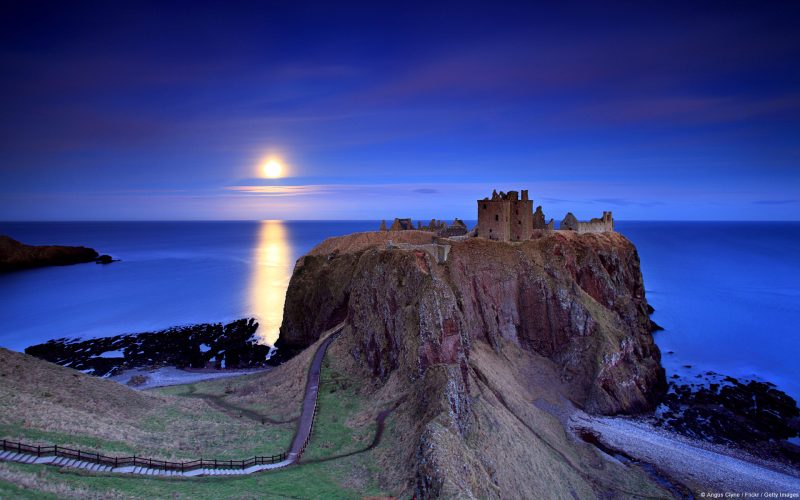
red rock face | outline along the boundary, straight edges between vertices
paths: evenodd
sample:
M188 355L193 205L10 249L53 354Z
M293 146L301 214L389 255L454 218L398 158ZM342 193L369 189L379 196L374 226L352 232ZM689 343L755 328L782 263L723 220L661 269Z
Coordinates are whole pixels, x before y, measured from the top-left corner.
M434 366L453 366L452 395L462 394L469 383L467 364L472 343L485 341L496 350L509 342L549 358L559 365L563 380L569 384L572 399L590 411L605 413L634 412L650 409L665 383L659 352L652 339L638 257L634 246L618 233L579 235L558 232L518 244L475 239L453 243L447 264L438 264L424 252L377 246L352 252L309 255L301 259L289 285L280 344L297 348L311 344L319 333L347 316L349 332L356 340L352 355L369 367L374 377L384 380L397 369L415 381ZM470 409L468 400L453 396L453 409L458 420Z

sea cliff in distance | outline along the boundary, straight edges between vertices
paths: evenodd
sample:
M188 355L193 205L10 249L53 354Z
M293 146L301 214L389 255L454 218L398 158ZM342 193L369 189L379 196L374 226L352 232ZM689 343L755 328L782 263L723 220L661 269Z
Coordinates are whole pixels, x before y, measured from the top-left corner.
M41 246L26 245L7 236L0 235L0 272L5 272L49 266L59 266L90 262L107 263L111 262L111 258L106 255L101 256L95 249L79 246L57 246L53 245Z

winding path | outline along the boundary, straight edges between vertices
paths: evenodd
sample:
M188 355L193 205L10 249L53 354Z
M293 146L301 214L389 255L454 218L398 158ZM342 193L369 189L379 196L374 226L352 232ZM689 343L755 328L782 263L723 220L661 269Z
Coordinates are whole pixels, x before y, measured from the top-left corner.
M93 462L53 456L39 456L32 454L0 450L0 460L12 461L31 464L45 464L82 469L95 472L107 472L159 476L206 476L251 474L260 471L281 468L297 463L310 440L317 408L317 402L322 362L329 346L341 332L346 323L342 322L319 336L324 339L317 349L310 364L298 426L286 459L280 462L253 466L241 469L219 467L215 468L200 468L184 472L173 470L129 466L121 467L113 467Z

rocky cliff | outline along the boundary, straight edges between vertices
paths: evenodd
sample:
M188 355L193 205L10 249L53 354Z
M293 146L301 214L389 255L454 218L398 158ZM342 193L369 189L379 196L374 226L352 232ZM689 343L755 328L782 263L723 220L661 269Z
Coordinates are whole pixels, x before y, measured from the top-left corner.
M6 236L0 235L0 272L5 272L47 266L76 264L96 261L99 255L94 249L83 247L61 246L36 246L26 245Z
M432 236L410 231L399 233L363 233L328 240L297 261L287 294L279 348L300 349L316 341L318 333L347 318L347 325L339 341L355 367L362 372L366 382L380 387L375 397L404 397L396 418L405 438L391 456L404 456L408 469L409 490L423 497L444 495L495 496L509 486L516 494L543 494L542 477L519 485L520 464L552 473L555 483L582 496L591 492L620 490L611 484L615 479L591 470L574 455L586 452L564 438L563 428L533 404L542 399L557 407L566 399L590 412L608 414L641 412L652 408L666 385L658 349L652 339L637 249L620 234L541 233L538 239L516 243L490 241L480 238L441 241L451 246L447 261L440 264L420 245L432 242Z
M369 234L372 240L353 246L354 239L366 240L364 234L331 239L298 261L288 290L279 346L302 348L314 342L317 334L348 316L348 328L359 343L356 356L370 368L374 376L384 380L396 369L415 379L435 364L464 365L475 342L484 342L496 350L505 342L553 360L559 367L562 379L570 385L570 399L591 411L608 414L637 412L650 409L665 383L658 350L652 338L638 256L635 247L619 233L577 235L570 232L557 232L523 243L505 243L476 238L447 244L452 245L447 263L439 266L423 250L387 248L388 239L397 244L402 235ZM419 235L409 235L417 243L423 243Z

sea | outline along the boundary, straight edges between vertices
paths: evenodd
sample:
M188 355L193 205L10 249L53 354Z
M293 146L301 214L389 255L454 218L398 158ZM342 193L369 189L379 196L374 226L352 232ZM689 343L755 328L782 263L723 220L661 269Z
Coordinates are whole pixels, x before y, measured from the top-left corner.
M259 335L264 343L273 344L278 336L285 294L296 260L327 237L377 229L380 221L267 221L251 222L0 222L0 232L28 244L85 245L121 260L108 265L89 264L28 270L0 275L0 346L15 350L56 338L75 337L87 338L158 330L178 325L209 322L225 322L244 317L256 317L260 322ZM616 229L637 245L649 303L657 310L652 317L664 330L654 334L668 375L688 381L702 378L708 372L772 382L797 400L800 396L800 222L668 222L616 221Z

